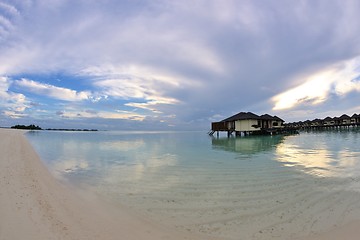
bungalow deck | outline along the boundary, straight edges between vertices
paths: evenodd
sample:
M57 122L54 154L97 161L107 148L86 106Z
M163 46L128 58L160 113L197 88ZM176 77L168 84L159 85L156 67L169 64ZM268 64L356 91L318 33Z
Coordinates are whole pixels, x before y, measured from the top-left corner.
M256 131L235 131L235 129L218 129L214 128L207 133L211 136L212 136L216 133L218 137L220 132L226 132L228 137L230 137L234 135L236 136L240 136L259 135L278 135L282 134L283 135L298 134L299 132L299 128L293 127L286 127L282 128L261 128L260 130Z

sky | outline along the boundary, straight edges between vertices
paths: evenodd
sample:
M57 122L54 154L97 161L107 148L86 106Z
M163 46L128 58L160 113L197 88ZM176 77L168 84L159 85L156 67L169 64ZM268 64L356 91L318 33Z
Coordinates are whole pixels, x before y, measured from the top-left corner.
M94 128L102 130L209 130L211 121L219 121L239 112L250 111L260 115L266 113L279 116L287 122L360 113L360 1L356 0L203 0L188 1L136 0L0 0L0 126L11 126L17 124L35 124L45 128Z

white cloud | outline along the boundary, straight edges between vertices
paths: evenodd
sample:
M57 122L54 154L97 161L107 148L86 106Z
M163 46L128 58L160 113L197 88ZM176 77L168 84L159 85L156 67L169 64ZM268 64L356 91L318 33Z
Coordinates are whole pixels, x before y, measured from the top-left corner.
M305 104L316 105L324 102L328 99L330 94L335 94L339 96L344 96L350 92L355 91L360 91L360 83L359 79L360 73L360 57L357 57L334 65L328 68L306 77L302 84L296 87L279 94L273 97L272 100L274 104L273 110L277 110L290 109Z
M310 104L314 105L325 101L331 86L331 82L328 81L332 74L331 70L330 72L322 72L309 77L304 83L296 87L279 94L272 98L272 100L275 104L273 110L279 110L292 108L302 104Z
M5 39L14 29L14 21L19 15L19 11L13 6L9 4L2 2L0 2L0 41Z
M181 102L177 99L166 96L166 89L175 89L184 87L189 81L180 77L172 76L171 74L161 73L161 71L133 65L118 67L108 65L106 66L89 68L83 71L84 74L94 79L93 83L101 94L108 97L118 98L127 100L132 99L138 99L145 102L137 103L139 102L131 102L124 104L128 106L150 110L154 112L159 112L155 107L162 104L173 105Z
M10 85L10 80L6 77L1 77L0 75L0 97L3 98L7 98L9 96L8 93L8 89Z
M98 111L85 111L68 110L64 111L58 112L58 115L64 118L72 119L87 118L92 118L113 119L131 120L135 121L142 121L147 117L144 115L138 114L138 113L123 111L108 112L104 111L96 112Z
M27 108L29 108L30 104L25 95L18 93L16 93L9 91L9 88L12 82L11 82L9 78L5 77L0 77L0 101L1 107L0 109L3 109L3 114L11 118L18 118L23 117L27 115L28 114L24 113Z
M179 103L179 101L175 99L167 98L158 98L155 100L151 100L146 102L140 103L134 102L130 102L123 105L128 106L130 106L131 107L144 109L149 110L155 113L162 113L162 112L156 109L157 105L164 104L168 105L169 104L175 104Z
M12 15L19 15L19 11L18 10L15 6L2 2L0 2L0 9L6 10L4 11Z
M343 68L339 70L338 76L336 76L335 84L334 89L336 94L343 96L349 93L349 92L356 91L360 92L360 56L358 57L353 59L345 62L342 67Z
M7 110L3 111L3 114L8 117L14 119L22 118L28 116L27 114L20 112L16 111Z
M87 100L91 97L91 93L86 91L82 91L78 92L74 90L69 89L55 86L47 84L37 82L23 78L24 79L18 80L17 79L14 83L18 86L31 92L39 95L43 95L48 97L66 101L78 101Z

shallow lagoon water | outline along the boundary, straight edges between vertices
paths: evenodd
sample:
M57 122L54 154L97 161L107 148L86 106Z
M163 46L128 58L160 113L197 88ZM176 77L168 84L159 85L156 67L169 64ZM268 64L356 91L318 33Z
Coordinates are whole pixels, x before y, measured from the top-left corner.
M226 239L291 239L325 231L335 226L340 226L360 218L360 131L353 129L348 130L320 132L303 132L299 135L285 136L259 136L235 138L212 138L201 132L30 132L27 136L46 165L56 178L84 191L94 192L113 202L125 205L146 216L165 225L175 226L182 230L216 236Z

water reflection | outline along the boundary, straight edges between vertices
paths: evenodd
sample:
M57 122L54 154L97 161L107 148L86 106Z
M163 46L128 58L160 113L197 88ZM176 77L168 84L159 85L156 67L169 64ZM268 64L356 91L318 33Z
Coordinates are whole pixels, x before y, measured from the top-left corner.
M209 139L204 133L168 134L159 133L155 135L109 134L99 133L82 134L52 133L35 134L31 141L50 169L54 169L73 184L82 183L87 190L99 193L126 206L132 207L150 218L156 219L164 225L168 224L197 233L207 230L210 235L231 239L291 239L301 237L303 233L325 231L332 226L347 222L350 218L359 216L360 178L360 133L344 132L303 133L295 136L258 136L254 137Z
M124 189L131 189L130 191L132 194L140 192L143 193L148 192L152 192L156 190L165 189L169 188L175 184L179 181L180 176L173 175L168 173L167 170L169 167L176 166L178 162L177 155L171 154L162 154L164 155L155 156L148 158L144 161L140 160L135 160L133 164L119 165L114 165L109 168L105 169L107 174L102 181L109 185L114 186L120 186ZM152 183L156 183L148 190L145 186Z
M126 140L118 141L108 141L100 143L100 148L105 151L127 151L137 149L143 146L145 143L143 139L135 139L131 141L124 141Z
M117 135L105 133L73 133L51 132L42 132L36 134L28 133L28 137L40 156L44 159L46 164L55 177L63 181L80 182L85 182L90 185L95 185L103 182L114 185L119 184L119 182L148 182L155 176L161 172L166 172L166 168L176 165L178 160L176 154L169 152L171 146L164 148L164 143L171 143L166 140L166 135L159 135L163 137L152 138L152 136L136 134L137 135Z
M355 136L349 137L349 132L329 132L325 133L309 133L301 138L288 138L286 142L279 144L276 149L276 159L284 164L284 166L291 167L308 174L319 177L352 177L359 176L360 164L360 153L358 145L357 146L358 133L354 131Z
M318 149L317 151L311 150L303 149L299 146L294 144L283 143L277 147L276 151L277 157L276 159L284 164L284 166L291 167L295 167L299 170L316 176L328 176L333 175L333 171L330 171L329 167L333 164L333 157L329 151L325 149Z
M277 145L283 142L285 136L278 135L276 136L257 136L239 137L233 138L235 137L227 138L212 138L212 145L213 149L225 150L226 151L237 152L245 155L249 155L256 154L260 152L267 151L274 149Z
M317 177L339 177L343 178L350 177L360 177L360 132L356 129L353 131L349 130L345 131L309 132L294 136L261 136L229 138L212 138L211 142L213 150L222 150L231 152L235 152L246 157L256 158L256 154L261 153L269 154L268 159L274 159L274 161L280 162L283 166Z

